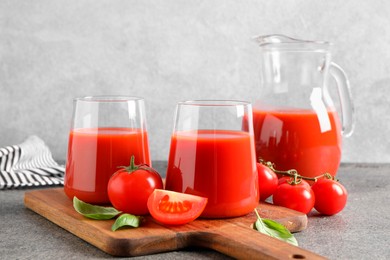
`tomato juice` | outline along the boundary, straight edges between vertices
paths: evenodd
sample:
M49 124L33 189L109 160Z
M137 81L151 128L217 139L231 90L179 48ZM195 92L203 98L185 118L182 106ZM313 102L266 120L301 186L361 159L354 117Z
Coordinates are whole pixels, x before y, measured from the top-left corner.
M127 128L91 128L87 129L74 129L70 132L69 139L68 155L67 159L64 189L68 197L72 199L75 196L82 201L95 204L106 204L110 202L107 193L107 184L112 174L119 170L119 166L125 166L129 165L131 156L135 155L135 164L145 163L150 165L151 161L149 155L147 132L139 129Z
M311 177L322 175L327 172L335 176L339 166L341 158L341 126L336 111L329 110L322 113L317 113L313 110L275 110L269 111L265 110L253 109L253 121L257 156L263 159L275 163L276 170L283 170L296 169L300 175Z
M238 131L216 130L194 130L192 131L178 131L174 133L171 139L170 152L167 171L166 189L181 192L192 194L208 198L208 202L201 216L208 218L232 217L244 215L252 211L258 204L259 198L257 174L253 135L246 132Z

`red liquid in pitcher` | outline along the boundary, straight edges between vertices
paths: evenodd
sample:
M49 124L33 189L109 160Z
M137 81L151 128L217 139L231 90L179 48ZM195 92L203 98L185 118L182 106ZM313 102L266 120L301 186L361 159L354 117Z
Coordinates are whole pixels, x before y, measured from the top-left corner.
M255 159L255 153L253 145L253 137L247 133L235 131L213 130L201 130L197 131L189 131L177 132L172 136L166 182L166 189L198 195L208 198L208 203L201 217L229 217L245 215L250 212L257 206L259 197Z
M281 170L296 169L300 175L313 177L323 174L327 172L336 176L341 157L341 132L339 120L336 111L326 111L321 115L317 115L316 111L308 110L280 111L263 111L254 109L253 114L256 150L257 156L274 163L276 169Z
M150 165L147 133L138 129L122 128L96 128L92 129L75 129L70 132L69 138L68 157L66 165L66 170L64 190L68 197L72 199L74 196L86 202L94 204L105 204L110 202L107 193L107 184L112 174L119 170L118 166L129 166L131 155L135 155L135 164L145 163Z

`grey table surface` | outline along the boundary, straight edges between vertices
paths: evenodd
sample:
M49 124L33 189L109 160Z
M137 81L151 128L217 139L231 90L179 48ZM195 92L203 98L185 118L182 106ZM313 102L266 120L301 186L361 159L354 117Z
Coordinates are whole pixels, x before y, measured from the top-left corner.
M308 217L308 229L295 234L300 246L306 249L317 253L331 259L390 259L390 164L342 164L337 176L347 189L349 194L347 205L343 211L335 216L327 217L321 216L313 212ZM23 201L25 190L2 190L0 194L0 259L58 259L62 258L73 259L94 259L111 258L111 256L61 228L25 207ZM229 257L211 250L196 248L188 248L183 250L134 258L139 259L225 259ZM165 175L166 162L156 162L152 165Z

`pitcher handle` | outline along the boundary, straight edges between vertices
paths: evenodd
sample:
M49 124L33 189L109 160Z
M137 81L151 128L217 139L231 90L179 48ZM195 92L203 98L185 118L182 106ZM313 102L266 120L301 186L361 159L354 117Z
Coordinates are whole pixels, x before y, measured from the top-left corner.
M349 81L347 76L343 69L338 65L331 61L330 68L330 73L336 81L338 89L338 93L340 100L342 119L342 134L347 137L351 135L354 129L354 110L351 93Z

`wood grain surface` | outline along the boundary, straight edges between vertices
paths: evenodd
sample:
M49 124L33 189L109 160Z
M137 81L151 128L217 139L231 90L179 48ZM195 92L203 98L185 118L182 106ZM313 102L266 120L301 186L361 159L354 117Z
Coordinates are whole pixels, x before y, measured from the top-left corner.
M140 228L121 229L114 232L110 229L115 220L94 220L86 218L75 211L70 200L65 195L62 188L53 188L25 192L24 200L25 206L63 228L107 253L116 256L138 256L177 250L191 246L209 248L233 257L243 259L322 259L324 258L314 253L262 234L253 229L252 225L256 219L255 213L251 213L245 216L237 218L208 220L209 219L199 219L185 225L177 226L164 226L154 221L150 216L146 217ZM307 215L295 211L261 202L257 208L261 217L273 219L286 226L291 232L303 231L307 225Z

